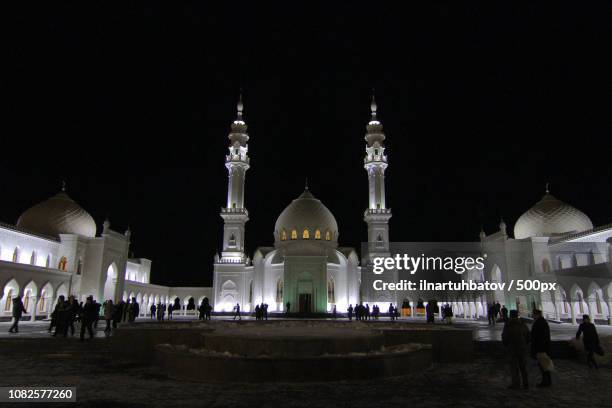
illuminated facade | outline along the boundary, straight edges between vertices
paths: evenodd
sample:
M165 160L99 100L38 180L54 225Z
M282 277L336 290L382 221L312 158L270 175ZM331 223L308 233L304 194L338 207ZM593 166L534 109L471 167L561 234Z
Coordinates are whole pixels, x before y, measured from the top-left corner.
M185 313L190 299L200 300L205 296L212 297L211 288L175 288L150 284L151 261L145 258L128 258L131 233L129 229L123 233L113 231L108 220L103 223L101 235L96 236L97 226L92 217L67 195L65 185L59 193L45 201L35 205L22 214L15 225L0 224L0 318L11 317L13 297L21 297L27 312L32 319L49 317L60 295L73 295L81 301L91 294L99 302L109 299L116 301L135 297L141 306L141 314L146 314L153 303L169 303L178 297Z

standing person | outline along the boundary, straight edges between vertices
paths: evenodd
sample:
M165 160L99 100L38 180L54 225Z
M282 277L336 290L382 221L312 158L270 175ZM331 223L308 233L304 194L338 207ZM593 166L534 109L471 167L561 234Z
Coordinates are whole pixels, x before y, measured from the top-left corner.
M95 300L93 300L94 308L95 308L95 312L94 327L97 328L98 323L100 316L101 309L102 305L98 302Z
M113 328L117 328L118 323L121 321L123 315L123 311L125 303L122 299L119 303L115 305L113 316L112 324Z
M538 387L548 387L552 385L551 376L551 367L552 363L550 359L550 347L551 341L550 334L550 330L547 322L544 318L540 310L534 309L533 311L534 321L531 332L531 357L538 360L538 365L542 374L542 380L538 385Z
M587 359L586 359L588 367L598 369L598 365L594 357L594 353L602 354L599 338L595 325L590 320L590 316L585 314L576 334L576 339L578 340L582 333L584 348L587 353Z
M174 308L173 304L169 304L168 309L168 319L171 320L173 316L173 312Z
M233 320L235 320L237 316L240 321L241 319L240 310L240 306L238 302L234 308L234 313Z
M76 319L77 315L79 311L79 306L74 296L70 295L66 304L66 320L62 334L66 337L69 328L72 336L74 336L75 330L74 323Z
M349 304L349 306L347 310L348 314L348 318L350 322L351 321L353 316L353 308L352 304Z
M337 309L335 303L332 310L332 318L335 319L337 318Z
M48 330L49 334L53 329L57 327L59 314L59 310L64 300L64 297L65 296L61 295L58 297L58 301L55 306L54 310L51 315L51 322Z
M488 303L487 306L487 311L488 325L495 325L494 311L495 309L494 305L490 303Z
M288 302L286 304L286 315L289 315L291 306L291 304L292 303Z
M136 298L134 296L132 299L132 305L130 317L130 321L133 322L134 322L139 315L139 303L138 303Z
M495 319L496 321L500 316L501 306L499 302L496 302L495 305L494 313Z
M268 320L268 305L269 304L265 303L263 305L263 316L266 321Z
M255 314L256 320L260 320L260 308L259 304L256 304L255 309Z
M85 331L87 330L89 334L89 338L92 339L94 336L94 334L92 326L95 322L97 317L98 317L96 311L97 309L92 296L91 295L87 297L85 305L83 306L82 323L81 322L80 340L83 341L84 339Z
M67 330L67 304L63 295L58 297L58 303L55 308L56 314L56 321L55 330L52 336L56 336L61 333L65 333Z
M104 307L104 317L106 322L106 326L104 331L108 336L111 332L111 321L113 317L114 310L114 306L113 301L110 299L105 302Z
M18 333L18 325L23 313L27 312L20 297L18 296L12 299L12 311L13 323L8 332L11 333Z
M395 318L395 312L394 307L392 303L390 303L389 306L388 311L390 318L390 320L394 320Z
M501 312L502 320L505 322L507 322L508 318L508 309L507 309L504 304L501 308Z
M156 317L156 309L157 309L155 304L152 304L150 308L151 318L151 319L155 319Z
M529 386L528 376L526 366L528 346L530 339L529 329L525 323L519 319L517 309L510 311L510 318L504 326L502 333L502 344L506 347L512 379L511 389L519 389L521 378L523 386L526 390Z

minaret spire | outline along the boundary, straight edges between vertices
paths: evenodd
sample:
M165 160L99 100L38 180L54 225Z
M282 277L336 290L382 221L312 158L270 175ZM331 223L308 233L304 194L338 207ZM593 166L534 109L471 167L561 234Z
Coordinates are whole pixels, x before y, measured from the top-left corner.
M377 112L377 105L375 99L375 88L372 88L372 97L370 106L371 112L371 121L377 121L377 116L376 118Z
M243 120L243 111L244 107L242 97L242 90L241 88L239 95L239 99L237 103L237 117L236 121L238 121L242 122Z

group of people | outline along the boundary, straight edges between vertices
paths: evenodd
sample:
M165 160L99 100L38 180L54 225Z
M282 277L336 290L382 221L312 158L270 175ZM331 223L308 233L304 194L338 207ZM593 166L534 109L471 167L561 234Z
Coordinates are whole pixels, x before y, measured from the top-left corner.
M376 304L371 307L367 303L364 305L360 303L353 307L351 303L347 310L348 317L349 321L353 319L353 315L355 316L355 320L372 320L370 319L378 320L380 315L380 307ZM397 309L390 303L388 311L392 321L397 317Z
M199 316L199 320L211 320L211 313L213 308L212 308L207 297L205 297L198 308Z
M501 320L505 323L508 319L508 310L505 305L501 306L499 302L494 302L496 303L491 303L487 304L487 317L489 325L495 325L497 321Z
M259 304L255 306L255 314L256 320L268 320L268 304L264 303L263 302L260 306Z
M442 322L446 323L447 324L451 324L452 322L452 317L454 316L452 308L452 306L448 304L446 304L442 306L441 310L441 314Z
M542 378L537 387L548 387L552 385L551 373L554 367L551 357L551 342L550 329L548 323L544 317L541 310L533 309L533 324L530 331L526 323L519 318L517 309L510 311L502 332L502 341L507 350L512 378L512 383L509 388L514 389L519 389L522 383L523 388L529 388L529 383L526 365L528 354L537 361ZM587 365L591 368L599 368L593 354L603 355L603 350L600 345L596 327L591 321L589 316L585 314L576 334L577 341L582 336L585 351L587 355Z

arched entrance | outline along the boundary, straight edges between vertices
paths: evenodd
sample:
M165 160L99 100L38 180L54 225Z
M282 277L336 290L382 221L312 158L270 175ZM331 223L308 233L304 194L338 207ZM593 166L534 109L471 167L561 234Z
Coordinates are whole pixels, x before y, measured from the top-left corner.
M107 269L106 278L104 288L104 300L112 299L116 303L115 295L116 297L117 280L118 276L118 270L114 262L111 263Z

